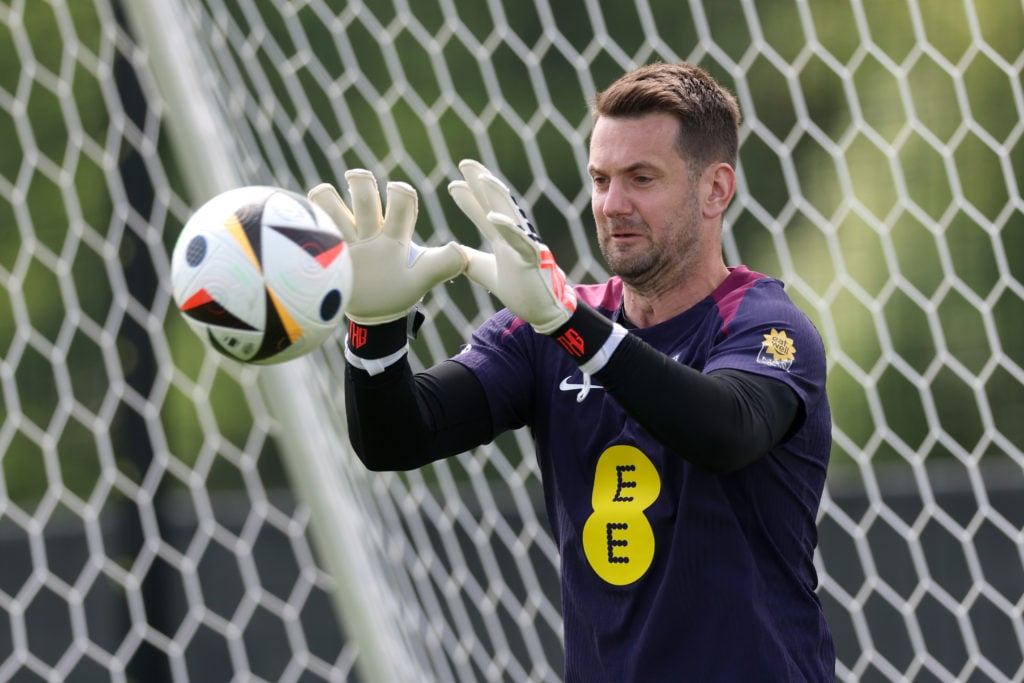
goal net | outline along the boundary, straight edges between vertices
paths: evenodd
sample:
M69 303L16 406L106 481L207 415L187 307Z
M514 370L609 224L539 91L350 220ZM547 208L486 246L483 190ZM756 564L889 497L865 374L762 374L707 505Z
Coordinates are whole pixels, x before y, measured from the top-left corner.
M272 368L245 367L217 357L188 330L170 299L168 253L192 209L217 192L242 184L274 184L301 191L360 166L420 191L419 239L431 244L480 241L444 190L466 156L499 170L520 196L573 282L606 278L589 217L587 98L631 67L657 59L697 62L735 92L743 112L738 193L725 219L725 260L778 276L820 329L827 349L835 444L819 520L818 589L836 639L838 680L1024 681L1024 205L1017 179L1024 176L1024 10L1019 2L902 0L619 2L396 0L2 0L0 9L0 473L0 681L559 681L562 673L558 567L528 432L510 433L473 452L406 474L365 473L349 451L343 421L340 337L310 357ZM417 369L446 358L494 309L495 300L461 279L433 290L424 303L429 317L410 353Z

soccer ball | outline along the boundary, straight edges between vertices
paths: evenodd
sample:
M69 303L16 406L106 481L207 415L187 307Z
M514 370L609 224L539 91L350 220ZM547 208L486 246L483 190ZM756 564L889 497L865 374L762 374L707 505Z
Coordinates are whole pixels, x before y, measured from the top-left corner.
M338 327L351 290L352 270L348 251L338 228L324 211L299 194L279 188L264 186L247 186L221 193L202 205L186 223L174 247L171 266L172 297L191 328L215 350L239 362L262 364L278 363L304 355L321 345Z

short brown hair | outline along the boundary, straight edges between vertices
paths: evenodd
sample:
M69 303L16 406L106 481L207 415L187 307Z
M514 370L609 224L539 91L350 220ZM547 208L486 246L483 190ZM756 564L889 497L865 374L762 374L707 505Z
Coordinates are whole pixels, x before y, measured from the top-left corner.
M736 167L738 151L739 108L733 95L702 69L689 63L669 63L656 62L636 69L623 75L603 91L596 94L592 101L592 115L594 121L603 116L629 118L660 112L674 115L681 122L677 147L691 174L698 174L711 163L724 162Z

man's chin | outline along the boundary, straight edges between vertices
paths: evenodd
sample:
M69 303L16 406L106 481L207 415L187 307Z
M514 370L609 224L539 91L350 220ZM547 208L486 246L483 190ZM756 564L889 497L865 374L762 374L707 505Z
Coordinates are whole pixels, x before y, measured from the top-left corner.
M628 283L635 282L642 282L650 270L650 263L639 263L635 260L623 259L606 259L610 270L624 281Z

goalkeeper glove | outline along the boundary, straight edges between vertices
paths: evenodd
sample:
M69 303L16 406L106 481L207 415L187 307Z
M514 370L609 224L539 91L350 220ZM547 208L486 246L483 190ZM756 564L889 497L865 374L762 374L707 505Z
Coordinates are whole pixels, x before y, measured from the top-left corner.
M375 375L403 356L408 347L408 315L429 289L460 274L466 266L466 256L454 242L441 247L425 247L414 244L412 239L418 208L417 192L406 183L390 182L387 186L387 211L382 214L381 199L374 174L364 169L352 169L345 173L352 201L351 211L333 185L324 183L309 191L308 198L328 214L340 230L349 250L352 264L352 291L344 311L351 322L346 343L346 359Z
M531 325L537 332L554 337L588 375L600 370L626 334L625 329L603 317L592 308L578 301L574 290L567 282L553 255L513 198L508 187L478 162L464 159L459 165L465 180L451 182L448 189L455 202L492 245L493 255L462 247L468 258L465 275L497 296L510 311Z
M574 290L566 282L564 273L557 265L551 252L515 202L509 189L480 163L472 160L463 160L459 165L465 180L450 183L448 189L455 202L490 242L494 252L492 256L464 248L470 256L466 274L472 280L492 292L516 315L530 324L540 333L548 334L564 324L576 309L577 302Z

